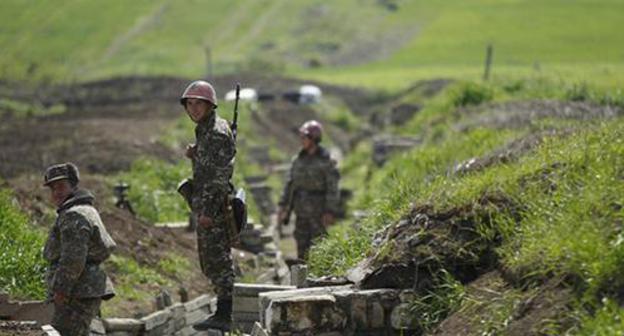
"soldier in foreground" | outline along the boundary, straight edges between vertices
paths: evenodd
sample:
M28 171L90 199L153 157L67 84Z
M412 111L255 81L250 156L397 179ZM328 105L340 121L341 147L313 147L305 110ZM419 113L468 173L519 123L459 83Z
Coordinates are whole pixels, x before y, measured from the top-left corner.
M298 259L305 259L314 239L326 235L326 228L333 223L339 202L339 191L338 187L339 173L336 167L336 163L330 156L328 151L320 145L323 131L322 126L319 122L312 120L304 123L299 129L301 141L301 151L293 158L288 178L279 202L279 209L278 216L281 223L287 224L291 209L295 211L296 221L294 235L297 245Z
M108 258L116 245L104 226L97 211L93 206L94 196L86 190L78 189L79 175L77 167L70 162L51 166L46 171L44 177L44 185L50 188L52 201L57 207L58 216L54 225L51 229L43 251L44 257L49 263L46 276L48 296L54 303L54 312L52 326L64 336L76 336L89 335L91 321L99 311L102 300L110 299L115 295L111 281L100 267L101 263Z
M186 88L180 100L191 120L196 123L195 131L196 143L188 146L185 154L192 162L193 177L191 185L182 187L190 189L190 205L197 224L196 228L199 258L202 271L213 283L217 296L217 311L208 319L192 326L197 330L218 329L224 331L230 331L232 316L232 295L234 280L234 271L231 250L233 237L229 229L229 196L232 192L232 186L230 182L233 172L234 159L236 151L234 137L227 121L219 117L216 112L217 102L215 90L207 81L195 81Z

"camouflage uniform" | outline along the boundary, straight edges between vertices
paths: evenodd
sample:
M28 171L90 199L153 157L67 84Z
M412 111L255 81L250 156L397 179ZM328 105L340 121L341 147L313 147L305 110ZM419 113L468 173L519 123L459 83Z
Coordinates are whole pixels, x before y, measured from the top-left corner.
M88 335L91 320L98 314L102 299L109 299L115 296L111 281L99 265L110 256L115 244L105 228L97 211L93 206L94 197L88 192L83 190L77 190L57 210L58 215L56 221L49 234L43 253L44 257L50 264L47 270L46 279L49 299L53 297L54 293L63 293L67 300L61 304L56 304L52 324L62 335Z
M219 299L231 299L233 287L234 277L233 263L230 250L232 241L228 229L226 203L233 188L230 183L233 172L234 157L236 152L234 138L227 121L217 116L215 112L211 112L209 116L198 123L195 129L196 142L195 153L192 158L193 176L193 190L191 200L191 207L195 215L203 214L212 220L212 226L208 228L198 224L196 228L197 234L199 258L202 271L212 282Z
M309 155L303 150L293 159L286 184L280 200L279 205L284 208L289 206L289 202L292 197L292 207L296 216L296 223L294 235L297 245L298 257L303 259L310 248L313 239L326 234L326 230L322 222L322 216L326 213L336 213L339 202L339 192L338 188L339 174L334 160L330 158L329 152L320 145L314 155Z

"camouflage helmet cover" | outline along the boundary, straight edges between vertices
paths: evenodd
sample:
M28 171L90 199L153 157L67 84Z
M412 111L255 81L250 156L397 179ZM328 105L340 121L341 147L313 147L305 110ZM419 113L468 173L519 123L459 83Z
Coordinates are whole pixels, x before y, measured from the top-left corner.
M320 142L322 138L323 128L322 124L315 120L309 120L304 123L299 129L300 134L307 136L314 140L318 142Z
M201 80L197 80L189 84L183 93L180 99L180 103L185 106L187 98L195 98L205 100L211 102L216 108L217 104L217 98L215 90L211 84L205 81Z
M48 167L45 172L44 177L44 186L49 186L50 183L60 180L65 179L69 180L70 184L73 186L77 185L79 181L79 173L78 169L75 164L68 162L67 163L57 164Z

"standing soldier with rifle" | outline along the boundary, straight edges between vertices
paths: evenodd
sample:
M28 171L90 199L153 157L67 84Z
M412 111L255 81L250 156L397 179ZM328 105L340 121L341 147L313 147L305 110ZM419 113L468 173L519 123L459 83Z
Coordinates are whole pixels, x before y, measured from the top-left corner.
M101 263L108 258L116 245L104 226L98 212L93 206L94 198L88 191L78 188L79 174L77 167L70 162L51 166L46 171L44 177L44 185L50 188L51 197L57 208L58 215L54 225L51 229L43 251L43 256L49 263L46 276L48 298L54 301L54 313L51 325L63 336L85 336L90 334L90 323L99 311L102 300L110 299L115 295L111 281L100 267Z
M296 217L294 237L297 244L298 259L305 259L310 248L313 239L326 235L326 228L333 223L339 202L339 191L338 187L339 173L336 167L336 163L325 148L320 145L323 130L321 124L315 120L311 120L304 123L299 129L302 147L300 152L293 159L286 184L279 202L278 218L284 225L288 223L291 211L294 210Z
M233 174L234 158L236 153L234 133L227 121L219 117L216 112L217 100L214 88L207 82L199 80L190 84L184 92L180 100L191 120L196 124L195 131L196 143L187 146L185 155L192 161L193 180L181 184L178 191L186 197L194 216L196 215L198 251L202 271L213 283L217 297L217 308L216 313L204 321L198 323L193 326L196 330L218 329L224 331L230 331L232 316L232 295L234 279L233 262L230 251L234 237L230 229L231 213L230 198L233 188L230 182Z

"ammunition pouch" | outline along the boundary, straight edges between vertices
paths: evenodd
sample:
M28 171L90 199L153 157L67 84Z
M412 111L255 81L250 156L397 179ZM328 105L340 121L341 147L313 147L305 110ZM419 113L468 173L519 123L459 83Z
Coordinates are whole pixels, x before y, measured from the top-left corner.
M245 201L245 193L243 189L239 189L236 194L228 196L226 204L226 213L229 218L228 223L228 228L232 242L233 247L240 247L240 242L239 238L240 232L244 229L247 224L247 207Z
M184 199L189 207L190 208L192 207L192 203L193 183L193 179L189 178L183 180L179 183L177 187L177 191Z

